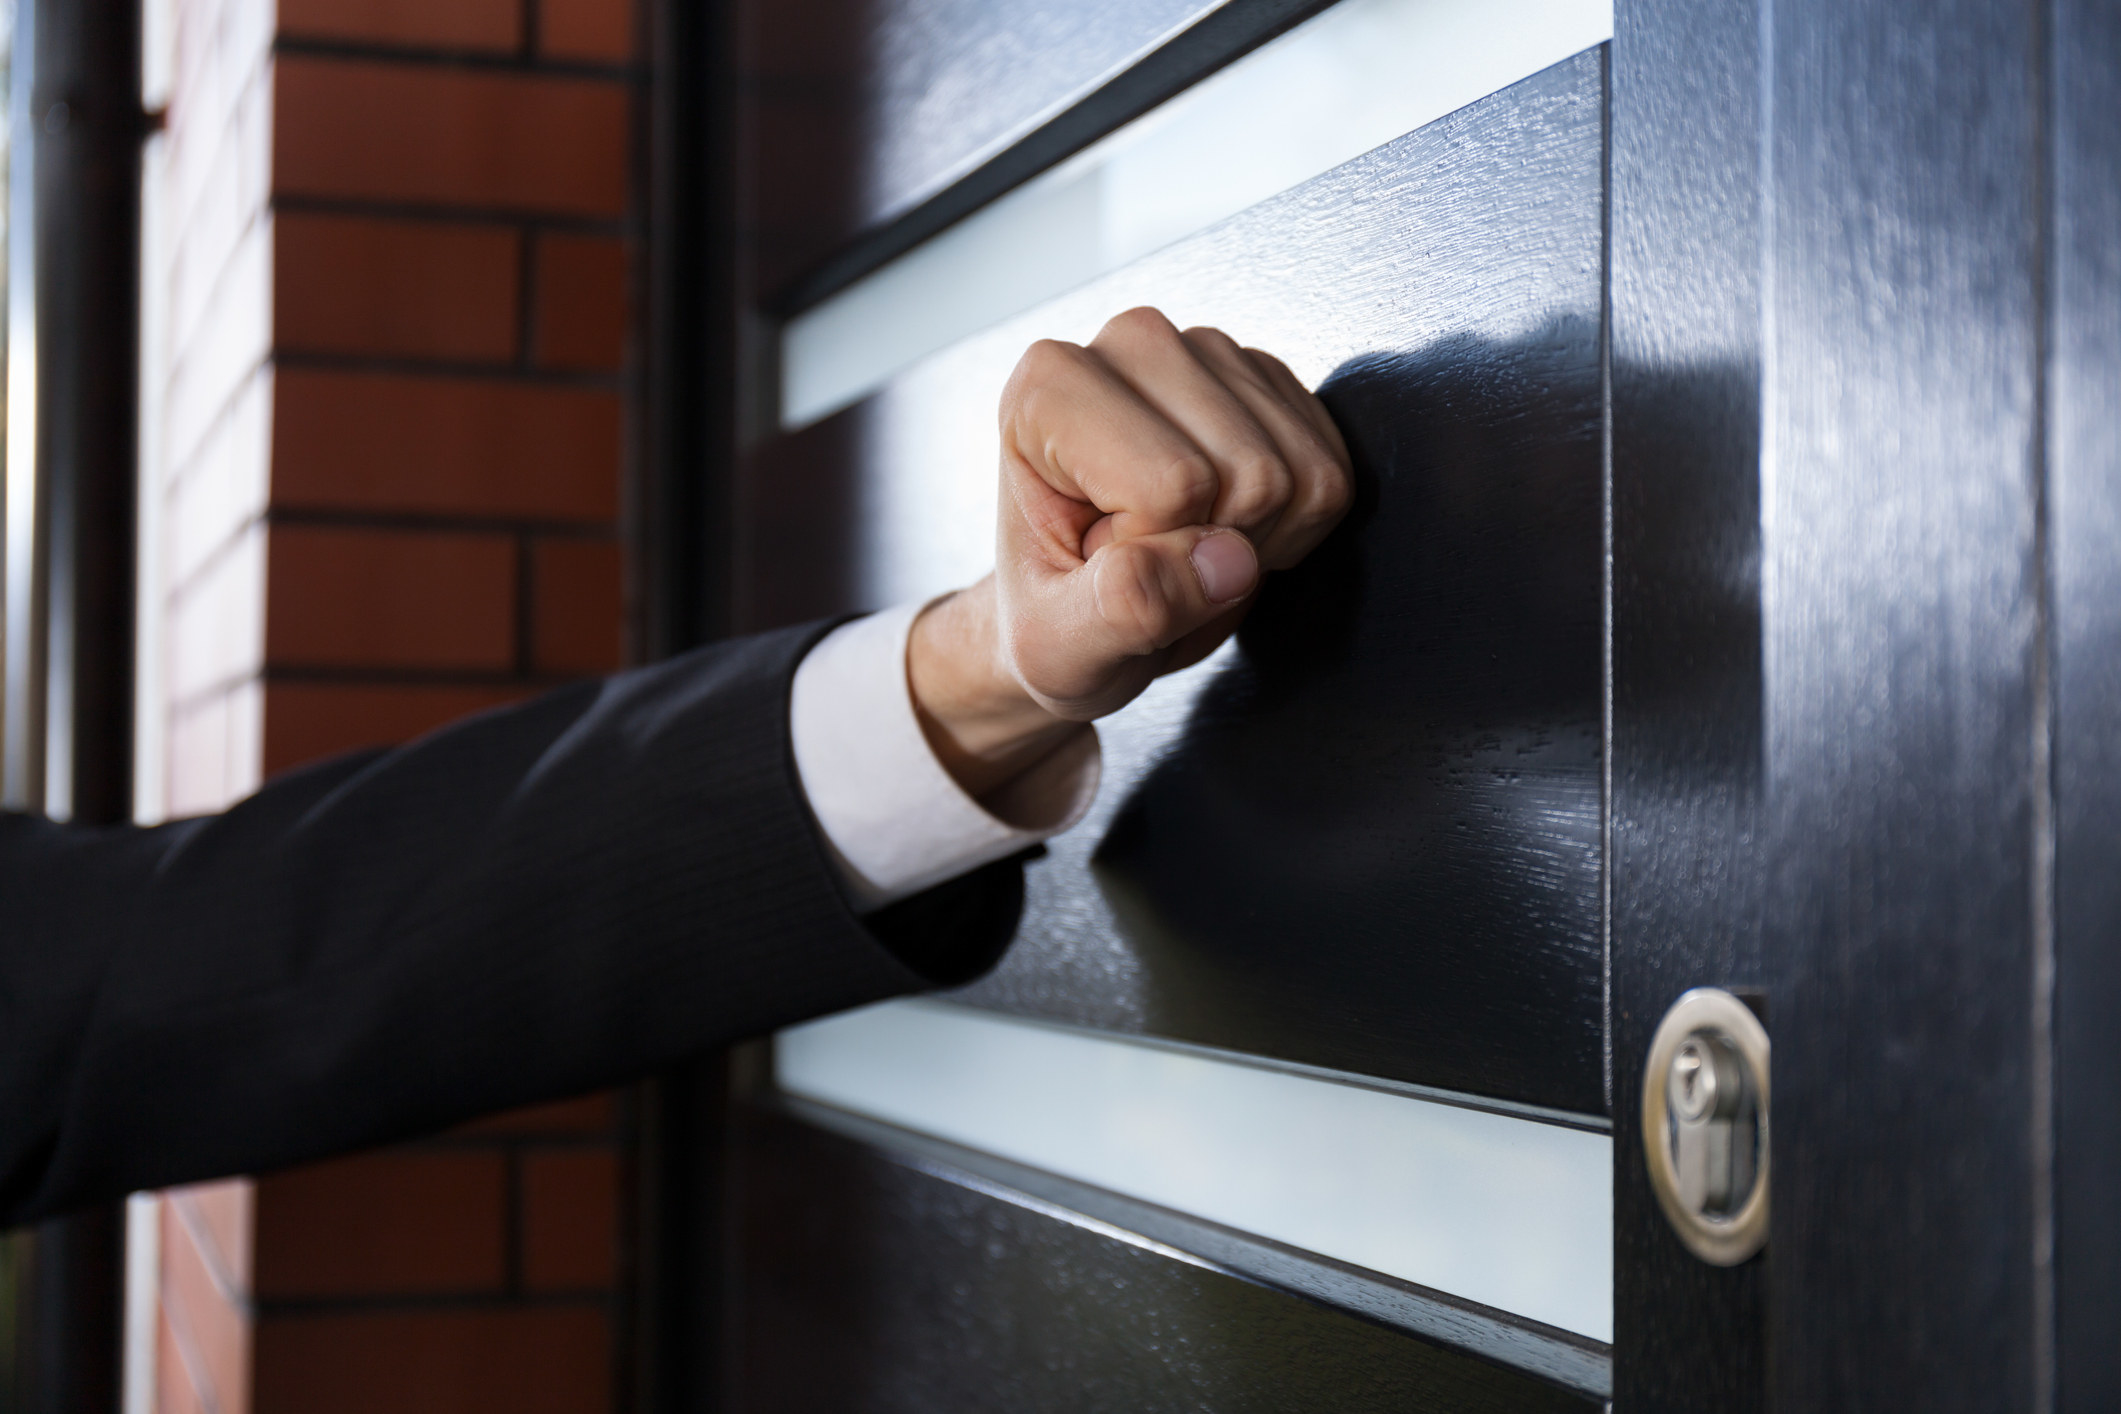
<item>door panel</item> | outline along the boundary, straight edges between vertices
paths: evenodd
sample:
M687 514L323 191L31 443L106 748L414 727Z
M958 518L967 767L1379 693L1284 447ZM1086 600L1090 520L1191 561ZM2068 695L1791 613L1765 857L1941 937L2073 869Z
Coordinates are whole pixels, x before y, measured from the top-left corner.
M1763 931L1776 1042L1777 1156L1770 1346L1775 1397L1789 1408L2040 1409L2041 1354L2022 1333L2049 1324L2037 1215L2049 1201L2032 1146L2048 1142L2044 1006L2033 990L2053 955L2037 875L2047 820L2039 561L2040 186L2046 99L2038 83L2044 38L2015 5L1954 6L1948 25L1885 0L1772 7L1775 202L1766 251L1769 475L1763 478L1768 902Z
M1229 1414L1305 1411L1593 1411L1603 1400L1434 1344L1166 1250L928 1160L889 1154L769 1110L747 1110L739 1124L737 1192L747 1211L736 1407L760 1411L1042 1411L1207 1409Z
M739 1408L1481 1408L2045 1410L2111 1404L2113 1090L2114 726L2113 101L2121 42L2111 3L1620 0L1610 51L1582 55L911 367L865 400L797 433L764 437L739 471L735 578L745 626L760 627L947 591L990 563L995 394L1028 340L1089 337L1110 313L1148 301L1286 354L1345 420L1363 476L1358 513L1315 562L1271 585L1237 643L1109 722L1102 807L1033 866L1022 935L997 972L950 998L998 1027L1102 1029L1102 1047L1237 1052L1222 1059L1336 1085L1440 1087L1611 1134L1612 1346L1307 1253L1061 1176L908 1131L753 1086L730 1133ZM1647 1038L1676 995L1698 985L1743 991L1773 1035L1772 1234L1762 1255L1727 1270L1688 1255L1646 1187L1639 1116ZM995 133L1018 136L948 187L775 176L790 222L754 226L759 313L791 314L1071 150L1060 135L1109 129L1121 73L1034 120L989 92L961 150L922 149L935 181Z
M1108 315L1144 302L1283 354L1328 397L1355 447L1362 492L1349 524L1309 564L1272 582L1236 645L1102 725L1108 779L1097 812L1033 867L1022 935L999 969L959 1001L1586 1113L1605 1112L1600 891L1603 51L1590 51L1473 105L1206 232L923 363L862 404L766 448L751 466L746 523L765 528L745 566L754 626L932 594L979 576L991 562L994 472L992 406L1017 354L1037 336L1089 337ZM771 529L838 506L838 529L794 543Z
M763 288L771 290L806 272L812 288L837 282L961 214L1315 10L1324 0L1085 0L1057 5L1038 0L784 0L745 7L744 66L752 91L746 146L756 157L755 214L762 224ZM849 244L940 199L890 242L850 252ZM815 268L837 254L832 270Z
M2041 1410L2053 1407L2052 1106L2049 717L2042 285L2054 270L2041 236L2053 57L2082 54L2092 35L2048 36L2042 10L1976 2L1915 10L1889 3L1648 3L1623 8L1615 43L1613 306L1614 699L1613 882L1618 1404L1627 1408ZM1740 1268L1713 1271L1687 1258L1643 1188L1638 1100L1649 1031L1677 994L1699 984L1751 989L1773 1037L1772 1231L1764 1254Z

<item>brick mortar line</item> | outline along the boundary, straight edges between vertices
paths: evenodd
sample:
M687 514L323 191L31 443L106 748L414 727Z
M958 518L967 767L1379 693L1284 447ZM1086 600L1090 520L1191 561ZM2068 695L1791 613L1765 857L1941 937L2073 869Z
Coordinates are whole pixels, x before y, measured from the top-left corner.
M472 534L595 543L618 542L620 533L619 522L322 508L269 507L246 515L186 574L165 584L162 597L166 610L178 609L237 549L252 529L273 527L366 530L406 534Z
M166 506L201 474L207 448L222 434L254 383L283 363L298 370L367 372L390 376L449 377L478 382L513 382L530 386L626 394L632 391L629 374L528 370L512 366L487 367L353 356L321 355L270 349L261 361L247 366L213 408L194 444L166 462L158 491ZM165 603L173 607L187 597L261 519L284 519L299 524L303 515L316 515L317 524L338 512L290 514L270 509L244 518L184 577L164 585ZM616 534L613 522L578 522L524 518L457 517L455 523L512 532L592 536ZM173 358L160 370L165 387L176 382L195 351L187 350ZM211 310L227 279L232 262L219 269L202 310ZM419 513L403 513L404 529L435 527L443 517L427 520ZM231 249L240 248L256 224L255 216ZM371 521L380 527L392 518L388 513ZM346 523L356 523L362 513L352 512Z
M487 514L315 506L269 506L260 517L268 526L292 528L324 528L402 532L416 534L478 534L589 542L617 541L620 529L618 521Z
M266 207L275 213L329 215L426 223L505 225L531 229L533 234L563 233L625 240L637 237L639 221L631 209L614 216L536 209L335 196L300 192L272 192L266 196Z
M627 85L647 80L648 68L636 60L595 60L466 47L423 46L390 42L281 34L273 38L271 52L276 57L320 59L337 62L388 65Z
M305 371L337 372L411 378L513 383L535 388L623 394L630 390L630 378L624 370L589 372L521 367L514 364L413 358L390 355L347 354L276 347L270 358L276 366Z
M214 409L198 439L186 455L166 460L158 492L166 504L189 488L189 483L202 473L205 451L234 417L237 406L257 379L270 375L282 362L299 371L350 371L333 364L312 361L306 356L268 355L263 361L250 366ZM458 516L443 512L363 512L358 510L274 508L268 506L262 514L277 516L361 516L402 517L411 522L425 524L447 519L542 533L566 533L571 529L586 535L618 533L617 522L533 517ZM486 376L464 376L462 382L517 382L529 387L619 393L622 397L633 390L623 374L617 388L574 381L560 382L543 375L524 377L525 370L513 369ZM183 583L190 583L261 515L255 512L235 527ZM181 591L179 586L170 586L173 594Z
M584 1309L610 1314L619 1297L611 1288L572 1288L554 1291L430 1293L261 1298L256 1304L257 1321L309 1319L349 1316L430 1313L439 1314Z

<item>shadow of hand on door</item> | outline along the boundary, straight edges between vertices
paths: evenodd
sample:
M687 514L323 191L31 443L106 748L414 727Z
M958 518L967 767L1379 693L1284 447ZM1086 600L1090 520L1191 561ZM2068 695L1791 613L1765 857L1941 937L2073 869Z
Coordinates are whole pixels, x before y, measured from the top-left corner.
M1238 637L1239 651L1214 665L1176 741L1125 801L1096 854L1094 873L1153 973L1171 1034L1229 1035L1233 1019L1267 1049L1330 1029L1349 1041L1348 1065L1367 1048L1405 1052L1412 1023L1431 1083L1601 1109L1602 958L1598 920L1601 704L1601 408L1596 327L1571 318L1509 343L1464 336L1344 363L1320 389L1354 451L1359 497L1344 525L1301 566L1272 577ZM1492 1057L1504 1032L1569 1080L1532 1086Z

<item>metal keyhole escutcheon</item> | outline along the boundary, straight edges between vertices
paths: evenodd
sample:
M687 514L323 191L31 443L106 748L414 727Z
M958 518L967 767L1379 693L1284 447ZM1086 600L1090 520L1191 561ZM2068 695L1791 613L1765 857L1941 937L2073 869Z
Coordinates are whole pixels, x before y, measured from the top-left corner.
M1704 1261L1729 1267L1748 1259L1765 1243L1768 1223L1769 1093L1769 1043L1765 1030L1749 1008L1727 991L1704 987L1685 993L1666 1014L1652 1041L1642 1096L1644 1140L1651 1182L1667 1218L1688 1248Z

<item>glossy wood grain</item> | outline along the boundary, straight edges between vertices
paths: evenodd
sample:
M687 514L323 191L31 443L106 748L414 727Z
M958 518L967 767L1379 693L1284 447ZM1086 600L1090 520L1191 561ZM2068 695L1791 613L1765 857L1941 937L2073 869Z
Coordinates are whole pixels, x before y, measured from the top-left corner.
M2034 991L2050 945L2034 879L2047 785L2034 755L2043 724L2038 366L2043 104L2039 26L2023 6L1962 1L1912 10L1888 0L1776 5L1771 18L1772 171L1763 478L1767 906L1763 930L1775 1041L1775 1216L1770 1258L1772 1390L1780 1409L2033 1410L2045 1402L2035 1330L2046 1274L2034 1226L2046 1199L2033 1145L2045 1124L2034 1049L2045 1044Z
M2045 1406L2042 1096L2042 680L2038 364L2041 135L2038 26L2009 6L1796 5L1625 10L1615 42L1614 959L1619 1155L1619 1395L1631 1407L1901 1408L1999 1410ZM1686 1266L1644 1196L1628 1116L1643 1033L1675 992L1698 984L1761 985L1775 1053L1773 1230L1753 1270L1714 1274Z
M2102 792L2115 646L2111 630L2113 18L2064 7L2052 36L2036 11L2001 4L1624 7L1614 46L1613 914L1619 1405L1630 1408L2040 1410L2055 1407L2058 1328L2091 1409L2110 1370L2112 1156L2111 871L2112 807ZM1774 1211L1768 1250L1745 1269L1712 1273L1679 1254L1643 1188L1632 1112L1644 1037L1674 993L1700 983L1756 987L1774 1043ZM2053 303L2042 285L2049 113L2060 120ZM2068 1240L2052 1263L2046 1225L2051 1193L2077 1215L2090 1264L2075 1288ZM2050 1019L2061 1025L2062 1135L2053 1132ZM2042 404L2043 320L2056 322L2051 423ZM2050 914L2046 858L2070 842Z
M766 448L746 490L754 523L835 497L856 508L810 550L755 539L744 574L756 623L870 605L946 587L985 566L991 446L972 432L1016 347L1036 333L1084 337L1104 313L1149 298L1289 352L1348 421L1366 473L1363 507L1338 547L1270 594L1238 647L1114 721L1107 809L1035 869L1025 935L999 972L964 995L984 1005L1594 1111L1614 1102L1619 1409L2096 1410L2120 1398L2110 1330L2121 1307L2116 1050L2121 634L2112 547L2121 528L2114 389L2121 380L2120 146L2121 22L2108 0L1935 4L1631 0L1617 10L1609 128L1590 66L1568 65L919 369L847 416ZM1757 1001L1775 1041L1774 1220L1766 1253L1736 1270L1707 1269L1679 1248L1647 1192L1633 1116L1648 1033L1679 991L1710 983ZM1610 500L1598 507L1600 260L1610 258ZM1013 1294L1014 1309L1090 1319L1042 1290ZM1610 654L1597 663L1601 523ZM868 1239L882 1251L911 1220L903 1206ZM1609 151L1611 249L1596 230ZM1599 1025L1610 922L1610 1051Z
M1765 1407L1765 1263L1720 1270L1698 1261L1672 1233L1648 1186L1639 1121L1643 1058L1666 1007L1690 986L1759 987L1764 736L1760 560L1761 270L1759 19L1753 0L1646 0L1617 8L1612 83L1611 891L1617 1403L1628 1410L1757 1410Z
M2121 830L2121 522L2121 155L2114 119L2121 110L2121 7L2101 0L2070 0L2057 6L2053 43L2055 93L2051 372L2049 384L2053 590L2055 842L2056 1278L2056 1408L2074 1414L2121 1408L2121 1358L2115 1357L2114 1332L2121 1327L2121 1216L2114 1201L2121 1179L2121 974L2121 873L2113 865Z
M761 452L747 492L750 524L773 527L836 506L837 525L754 539L747 569L755 625L934 594L979 576L992 561L995 397L1020 350L1043 334L1086 339L1108 315L1147 301L1280 353L1324 392L1354 446L1363 490L1349 524L1307 565L1272 582L1234 649L1157 689L1104 726L1107 778L1099 809L1033 869L1023 933L994 975L960 995L979 1004L1586 1112L1603 1112L1604 960L1600 925L1600 354L1603 60L1594 50L919 367L873 400Z
M1228 1414L1432 1410L1443 1414L1600 1409L1603 1401L1271 1287L1118 1230L1021 1191L985 1181L921 1154L888 1152L771 1112L752 1110L741 1121L737 1187L748 1212L735 1304L741 1321L736 1406L747 1410L918 1411L1217 1410Z

